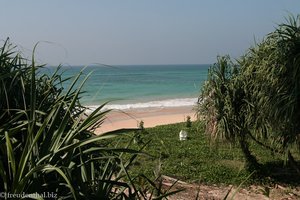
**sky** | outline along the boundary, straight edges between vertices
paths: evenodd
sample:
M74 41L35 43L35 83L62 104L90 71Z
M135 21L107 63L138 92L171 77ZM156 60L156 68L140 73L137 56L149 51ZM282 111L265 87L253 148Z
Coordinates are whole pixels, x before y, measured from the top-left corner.
M29 57L35 44L39 43L36 49L35 58L40 62L52 65L89 65L93 63L99 63L111 65L128 64L210 64L216 62L216 56L229 54L232 58L237 58L245 53L247 49L257 41L261 41L265 35L273 31L278 24L283 22L290 12L295 15L300 13L300 0L294 0L152 0L28 0L24 1L14 0L0 0L0 39L2 43L8 36L13 44L17 45L24 55Z

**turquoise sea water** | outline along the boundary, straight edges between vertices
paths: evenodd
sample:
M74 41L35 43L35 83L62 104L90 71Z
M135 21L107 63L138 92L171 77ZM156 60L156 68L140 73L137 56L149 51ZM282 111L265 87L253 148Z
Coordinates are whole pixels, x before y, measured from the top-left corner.
M82 103L85 105L94 106L99 105L107 101L111 101L109 105L113 108L118 108L122 109L140 107L168 107L176 106L191 105L196 102L202 85L206 79L209 65L201 64L199 65L140 65L104 66L92 66L85 68L84 73L87 74L92 71L92 73L84 87L83 90L86 91L82 96ZM79 73L83 67L75 66L68 67L63 67L64 75L65 77L69 77Z

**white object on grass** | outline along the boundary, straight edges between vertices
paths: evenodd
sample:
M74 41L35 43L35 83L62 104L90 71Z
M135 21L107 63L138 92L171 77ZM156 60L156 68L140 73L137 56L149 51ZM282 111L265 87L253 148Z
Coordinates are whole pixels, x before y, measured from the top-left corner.
M179 139L182 140L186 140L187 139L187 135L188 135L187 131L183 130L181 130L179 134Z

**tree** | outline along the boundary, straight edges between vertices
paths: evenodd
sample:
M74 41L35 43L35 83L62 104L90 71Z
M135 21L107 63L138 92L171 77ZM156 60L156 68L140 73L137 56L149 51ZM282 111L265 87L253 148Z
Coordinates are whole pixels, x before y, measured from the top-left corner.
M296 17L289 17L286 23L280 24L275 31L267 35L266 39L255 47L250 48L248 52L240 61L240 65L242 66L241 75L244 78L247 92L251 95L251 101L252 108L248 115L251 116L251 128L256 131L254 135L256 139L265 138L264 143L273 144L273 149L285 153L291 162L293 162L293 157L290 150L296 146L300 151L300 72L300 15Z
M244 82L240 78L239 66L231 61L229 55L224 57L218 57L217 63L212 66L209 71L208 79L201 94L201 100L198 109L198 114L203 115L206 122L206 132L212 135L215 139L220 137L231 141L232 142L238 142L246 160L246 168L251 169L257 168L259 166L257 160L250 152L248 144L248 136L249 132L247 124L247 109L248 109L245 92L243 87Z
M265 39L260 43L250 48L246 54L237 60L235 64L231 61L229 57L219 57L217 63L211 67L207 82L200 96L203 101L199 104L198 115L204 114L207 124L207 131L215 136L217 133L232 141L238 141L245 156L247 163L250 168L257 168L259 165L256 159L251 153L248 146L248 141L252 140L265 147L273 151L284 153L288 157L292 164L296 167L291 151L295 146L300 150L300 39L300 15L296 17L289 17L286 23L280 24L275 31L267 35Z

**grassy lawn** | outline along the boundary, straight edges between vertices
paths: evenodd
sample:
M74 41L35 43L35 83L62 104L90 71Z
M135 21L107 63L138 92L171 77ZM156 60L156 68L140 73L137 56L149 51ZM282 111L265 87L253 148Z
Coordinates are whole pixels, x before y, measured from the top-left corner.
M241 152L237 146L224 142L210 143L210 137L204 134L204 125L200 122L194 122L189 131L188 140L182 141L179 140L179 131L185 128L185 123L174 124L170 125L159 126L139 132L137 137L137 133L133 133L123 136L112 143L120 147L130 144L130 148L138 149L144 147L143 151L149 155L139 156L136 160L131 170L132 173L137 174L142 173L150 177L154 178L154 174L159 174L170 176L185 181L193 183L220 184L233 184L237 185L244 181L251 173L244 169L244 160ZM274 155L259 146L252 144L251 149L258 158L261 163L263 163L266 171L265 177L253 177L247 180L248 183L255 183L259 184L280 181L269 176L272 172L272 168L278 170L278 166L282 168L282 161L280 155ZM288 180L284 176L283 180Z

